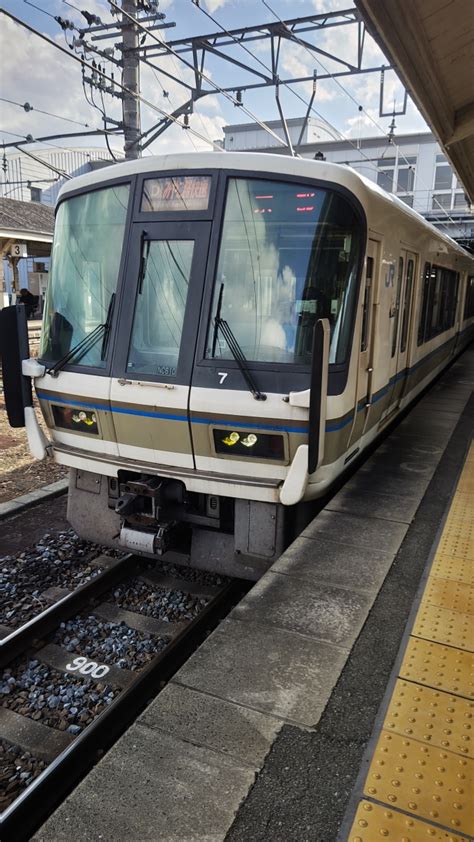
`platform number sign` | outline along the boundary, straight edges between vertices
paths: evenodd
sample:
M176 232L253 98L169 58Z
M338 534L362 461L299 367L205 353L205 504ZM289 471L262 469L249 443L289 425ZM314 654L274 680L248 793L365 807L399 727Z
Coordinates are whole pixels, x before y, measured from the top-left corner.
M10 257L21 258L27 257L27 247L26 243L15 243L10 246Z

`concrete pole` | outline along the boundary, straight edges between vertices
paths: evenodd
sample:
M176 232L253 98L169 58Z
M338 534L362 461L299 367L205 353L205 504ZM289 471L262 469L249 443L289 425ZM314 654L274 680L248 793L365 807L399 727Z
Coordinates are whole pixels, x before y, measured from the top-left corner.
M140 94L140 77L138 48L139 44L138 28L132 24L127 16L123 14L122 19L124 24L123 31L123 62L122 85L136 94ZM126 159L135 159L141 157L141 144L137 141L141 133L140 118L140 101L124 92L122 109L124 132L124 150ZM122 10L135 18L137 18L137 0L122 0Z

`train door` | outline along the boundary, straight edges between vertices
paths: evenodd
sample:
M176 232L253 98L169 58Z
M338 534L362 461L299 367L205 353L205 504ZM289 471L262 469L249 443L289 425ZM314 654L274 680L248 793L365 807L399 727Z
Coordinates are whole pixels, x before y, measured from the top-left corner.
M373 239L369 239L367 248L363 297L361 307L362 311L360 317L361 322L359 360L356 393L356 410L352 429L349 441L349 445L360 438L367 429L371 410L374 384L374 337L376 324L377 283L379 268L381 243Z
M392 326L390 340L391 365L390 370L390 390L386 409L382 416L382 421L396 411L405 391L408 373L407 366L407 361L409 357L409 344L414 280L416 276L416 267L417 255L402 248L398 263L394 303L391 315Z
M169 465L192 469L194 465L188 413L190 382L207 257L211 223L179 221L175 223L135 224L133 228L125 291L120 319L120 339L116 354L111 389L111 402L120 457L152 463L154 467Z
M398 391L397 394L397 407L398 407L406 390L408 379L409 370L407 364L410 357L410 341L412 333L411 327L413 316L413 306L415 281L417 270L417 255L409 251L403 251L405 267L404 272L404 281L400 309L400 323L398 339L397 364Z

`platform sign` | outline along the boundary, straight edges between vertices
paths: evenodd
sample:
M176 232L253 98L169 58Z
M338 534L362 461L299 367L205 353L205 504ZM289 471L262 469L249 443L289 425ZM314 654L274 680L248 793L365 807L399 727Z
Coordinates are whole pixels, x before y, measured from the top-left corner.
M10 250L9 253L11 257L24 258L28 256L27 247L26 243L15 243L10 246Z

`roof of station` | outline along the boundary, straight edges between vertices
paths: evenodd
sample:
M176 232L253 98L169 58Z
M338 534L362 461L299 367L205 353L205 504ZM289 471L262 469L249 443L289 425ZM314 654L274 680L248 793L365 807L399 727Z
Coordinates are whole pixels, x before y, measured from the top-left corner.
M38 256L46 256L50 255L54 224L54 209L38 202L28 202L0 197L0 252L10 241L27 243L28 254Z
M372 34L396 69L417 106L438 139L470 198L474 204L474 87L472 83L472 71L474 59L474 6L471 0L412 0L409 4L403 0L354 0Z

